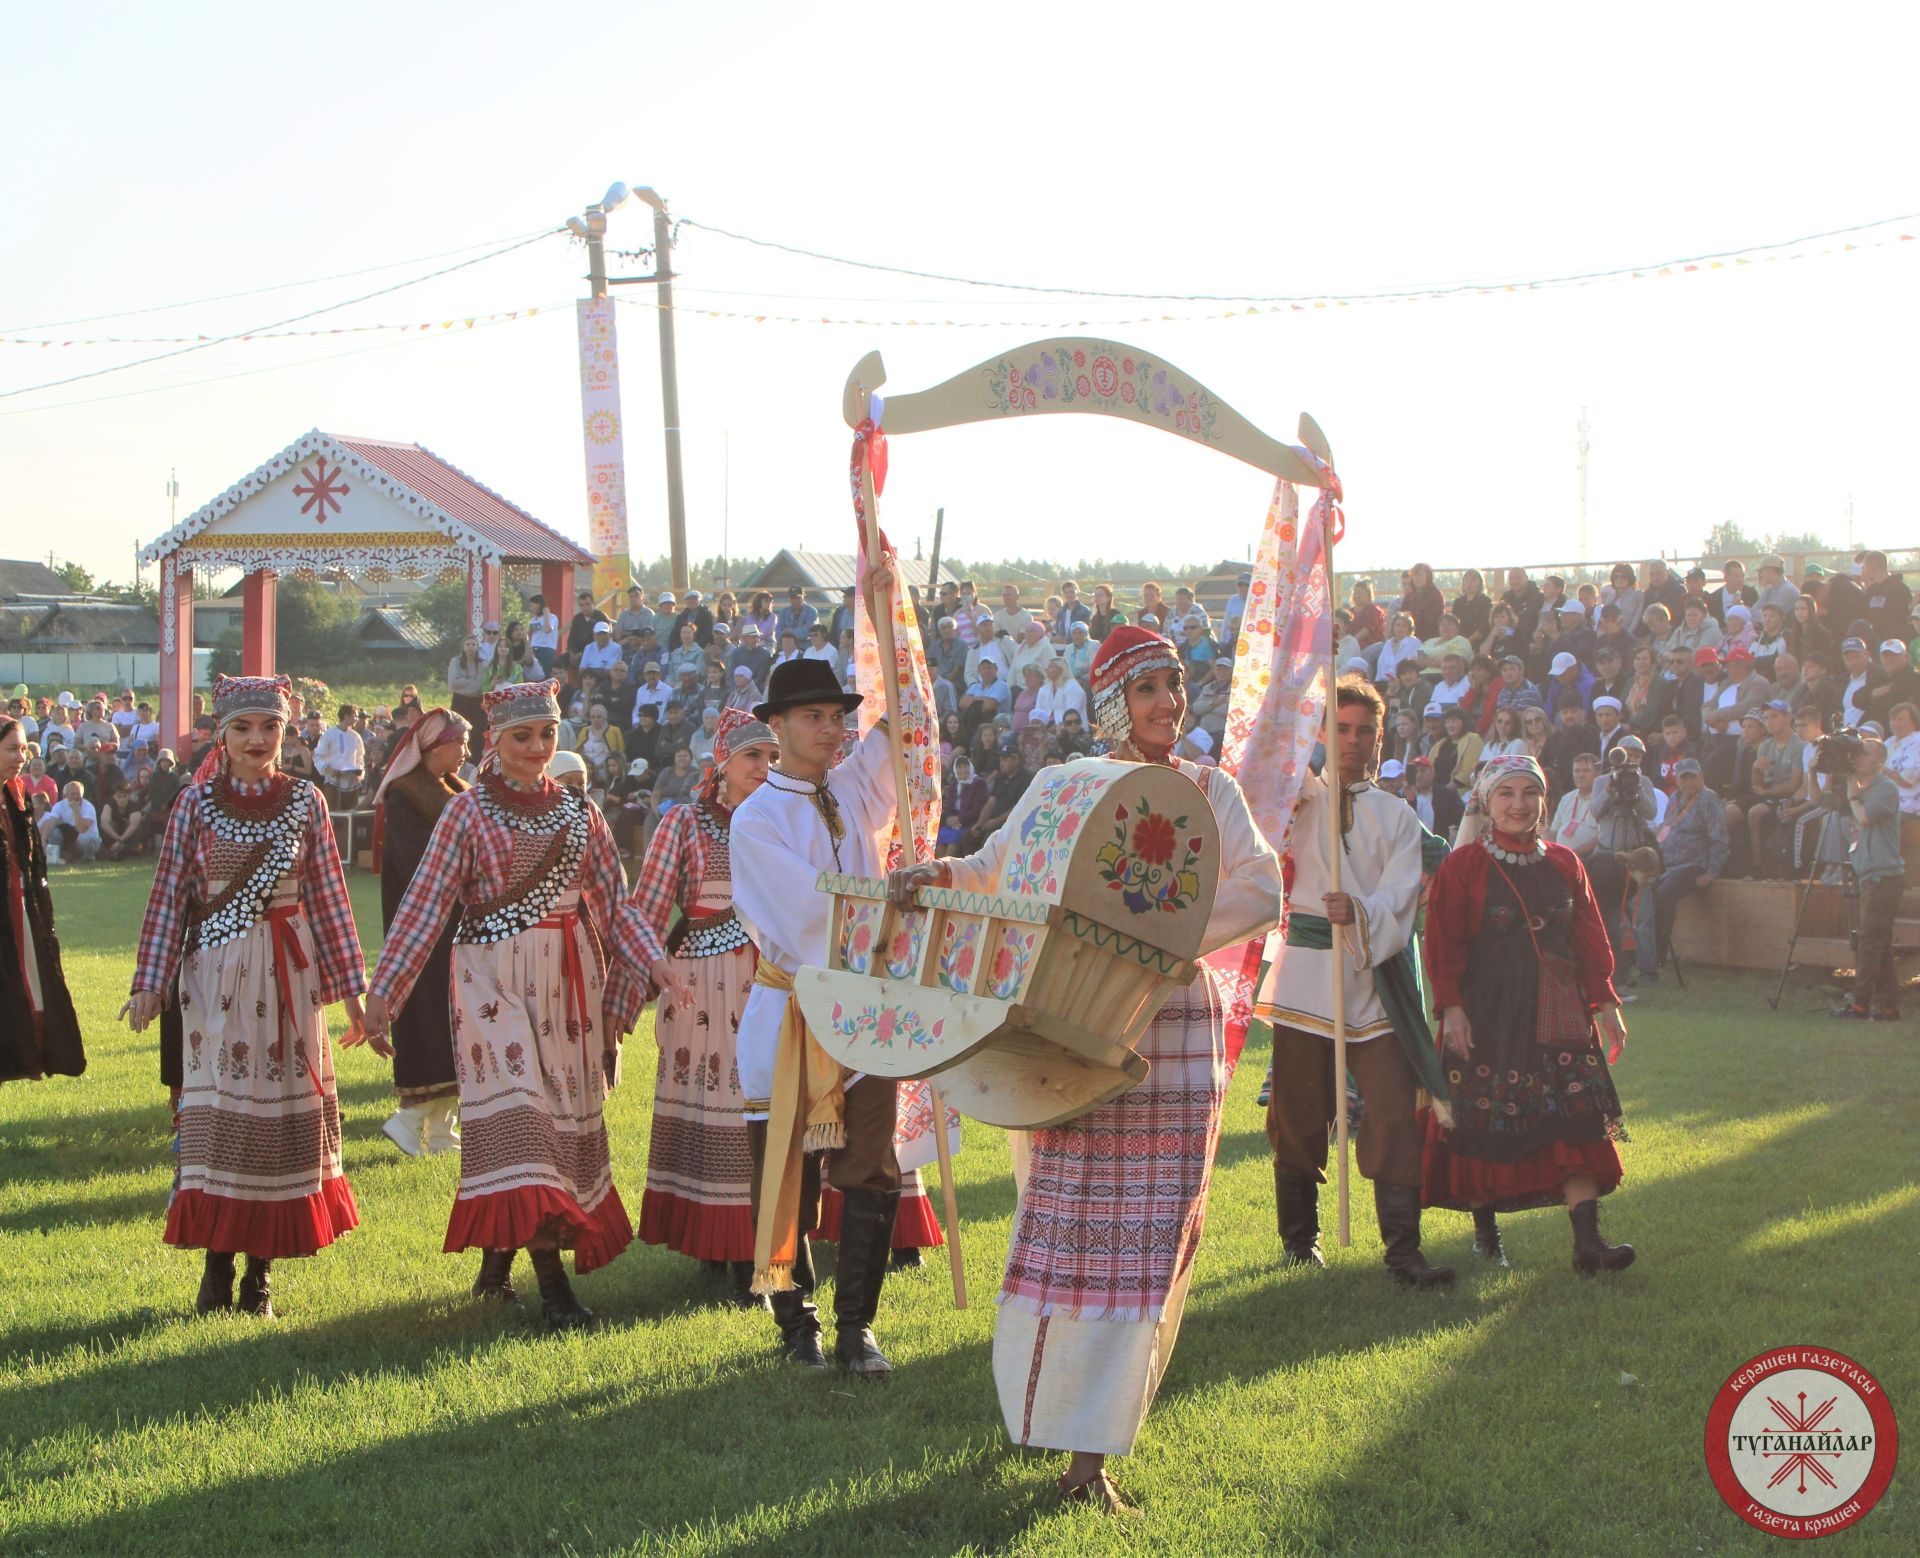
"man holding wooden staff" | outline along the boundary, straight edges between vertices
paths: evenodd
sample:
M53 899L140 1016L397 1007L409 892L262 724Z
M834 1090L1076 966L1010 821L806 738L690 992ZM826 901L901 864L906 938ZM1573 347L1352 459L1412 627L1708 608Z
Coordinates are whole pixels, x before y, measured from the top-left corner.
M823 1148L828 1181L844 1198L835 1299L835 1360L850 1373L877 1378L892 1371L871 1332L886 1274L902 1179L894 1149L896 1083L886 1078L852 1077L817 1046L790 991L800 965L825 961L831 899L813 888L820 871L880 876L896 808L887 725L876 724L837 767L832 765L845 737L845 716L862 702L860 695L843 693L826 661L799 659L774 668L766 700L752 711L776 733L780 756L764 782L735 812L729 834L735 908L761 954L740 1022L737 1055L754 1169L752 1198L756 1225L754 1291L769 1294L787 1358L805 1366L824 1367L807 1230L816 1220Z
M1334 1064L1335 976L1341 978L1349 1069L1366 1104L1356 1139L1359 1171L1372 1182L1387 1268L1398 1283L1421 1288L1446 1285L1456 1273L1427 1263L1420 1249L1421 1132L1415 1116L1423 1087L1443 1111L1446 1091L1415 972L1414 925L1422 879L1421 828L1411 808L1373 784L1385 711L1379 692L1360 676L1347 676L1336 683L1335 762L1339 777L1339 872L1332 863L1331 792L1323 775L1310 775L1302 785L1291 836L1291 879L1285 952L1268 971L1255 1013L1273 1025L1273 1087L1266 1128L1274 1150L1279 1223L1286 1265L1325 1266L1319 1247L1318 1188L1327 1178L1329 1128L1343 1081Z

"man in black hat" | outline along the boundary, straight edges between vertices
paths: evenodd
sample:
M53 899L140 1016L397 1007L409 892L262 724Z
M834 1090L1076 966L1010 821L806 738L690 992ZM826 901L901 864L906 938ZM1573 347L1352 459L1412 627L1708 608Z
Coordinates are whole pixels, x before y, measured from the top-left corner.
M754 1166L755 1290L769 1294L787 1358L805 1366L824 1367L807 1230L815 1224L821 1169L819 1146L828 1148L824 1173L844 1199L835 1300L835 1359L843 1369L866 1378L884 1376L892 1369L871 1333L887 1268L902 1179L893 1146L898 1090L893 1080L866 1076L845 1085L843 1094L818 1085L823 1074L839 1070L819 1052L791 991L799 966L825 961L831 900L812 886L821 871L873 877L884 875L885 849L897 807L885 724L874 726L836 768L847 716L863 699L842 691L828 662L805 657L773 667L767 698L752 711L779 739L779 763L732 817L729 844L735 909L760 952L760 962L739 1023L737 1061Z

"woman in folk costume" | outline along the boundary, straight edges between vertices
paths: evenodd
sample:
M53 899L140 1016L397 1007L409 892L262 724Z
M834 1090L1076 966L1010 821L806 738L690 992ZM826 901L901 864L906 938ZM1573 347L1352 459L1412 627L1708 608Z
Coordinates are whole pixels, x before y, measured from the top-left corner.
M734 910L729 838L734 810L763 783L778 740L768 725L737 709L727 709L717 725L711 771L692 802L668 812L649 845L631 900L670 954L673 980L661 989L654 1036L660 1049L639 1238L730 1270L735 1304L761 1310L765 1301L752 1293L754 1229L750 1207L752 1162L736 1057L736 1034L759 955ZM608 1016L622 1032L632 1026L645 992L621 964L609 980Z
M559 730L558 683L550 681L499 686L484 696L489 745L478 783L446 804L390 930L369 990L369 1031L382 1034L413 995L450 913L458 907L449 987L461 1118L461 1180L443 1249L484 1251L474 1296L515 1300L509 1274L518 1248L527 1247L539 1282L544 1317L556 1329L590 1324L594 1316L573 1294L558 1252L571 1247L581 1274L612 1261L632 1240L631 1224L612 1181L602 1107L618 1037L602 1014L606 958L625 960L662 985L670 968L656 936L625 899L617 851L603 817L583 794L553 783L547 772ZM437 1005L443 993L432 987L418 996Z
M465 758L471 727L462 714L436 709L426 712L404 735L392 755L374 800L376 868L380 873L383 927L391 928L405 894L425 856L435 826L449 802L469 787L456 771ZM459 1150L455 1118L459 1099L449 1007L434 999L414 1002L393 1020L394 1080L399 1103L382 1130L406 1155L440 1154ZM424 988L435 991L448 987L454 927L450 919L441 929L420 980Z
M86 1065L80 1030L63 972L48 884L44 842L36 826L21 776L27 757L26 727L17 719L0 713L0 893L5 899L0 905L0 1081L36 1079L49 1074L81 1075Z
M1224 1031L1228 1006L1219 975L1204 965L1189 986L1167 999L1137 1051L1152 1067L1145 1081L1110 1104L1031 1135L1030 1171L1018 1206L995 1333L994 1370L1008 1431L1018 1444L1074 1452L1060 1483L1063 1495L1111 1509L1124 1507L1103 1466L1106 1455L1130 1453L1172 1352L1193 1271L1227 1083ZM1111 762L1172 765L1200 786L1220 828L1221 877L1201 953L1249 941L1275 926L1280 915L1281 863L1253 824L1244 796L1231 774L1172 758L1187 706L1181 668L1173 646L1152 631L1121 625L1105 638L1091 668L1096 724L1112 748ZM907 868L892 879L897 897L928 884L992 891L1011 840L1004 827L976 855Z
M1623 1269L1636 1258L1632 1246L1606 1244L1598 1231L1597 1198L1620 1184L1621 1107L1608 1068L1624 1047L1626 1032L1613 986L1611 945L1578 854L1542 839L1546 778L1532 758L1512 756L1490 760L1475 786L1488 825L1475 844L1453 850L1433 880L1427 924L1427 953L1454 1116L1450 1130L1429 1117L1423 1159L1423 1203L1473 1211L1478 1247L1488 1246L1503 1265L1495 1213L1565 1203L1573 1223L1573 1268L1582 1275Z
M218 677L212 694L217 743L171 811L144 920L130 999L122 1010L135 1031L145 1030L175 987L183 1037L177 1110L178 1168L165 1228L165 1242L207 1251L197 1307L201 1314L234 1306L234 1253L249 1257L238 1295L242 1311L271 1317L270 1265L278 1257L311 1255L359 1223L357 1209L341 1165L341 1126L324 1007L343 1001L348 1019L347 1046L366 1038L360 1001L365 968L327 809L317 788L275 767L289 710L286 677Z

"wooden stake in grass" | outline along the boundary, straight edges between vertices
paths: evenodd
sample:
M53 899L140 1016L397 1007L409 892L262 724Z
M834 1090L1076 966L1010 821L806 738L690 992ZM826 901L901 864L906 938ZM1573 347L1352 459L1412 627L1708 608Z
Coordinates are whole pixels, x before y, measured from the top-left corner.
M902 732L891 599L881 603L876 594L869 598L884 689L896 795L896 813L905 861L918 861L920 850L919 828L910 803L909 770ZM955 1308L966 1309L967 1298L955 1185L944 1100L937 1084L930 1084L930 1091ZM883 555L871 459L860 462L865 551L868 567L874 573L887 565ZM901 587L897 572L890 573L893 590Z

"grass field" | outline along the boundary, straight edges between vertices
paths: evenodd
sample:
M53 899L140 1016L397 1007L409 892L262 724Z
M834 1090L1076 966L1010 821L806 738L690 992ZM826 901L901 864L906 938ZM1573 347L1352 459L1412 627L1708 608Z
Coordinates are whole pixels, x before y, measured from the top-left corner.
M189 1318L200 1258L159 1243L170 1162L153 1042L116 1029L147 872L105 866L60 875L56 891L69 969L92 1054L86 1077L0 1088L0 1551L31 1553L1049 1553L1170 1552L1669 1553L1758 1551L1772 1543L1728 1512L1706 1479L1701 1434L1711 1394L1736 1365L1771 1345L1815 1342L1857 1357L1920 1431L1920 1024L1829 1024L1824 987L1808 979L1772 1014L1760 978L1706 974L1630 1009L1634 1033L1618 1078L1632 1130L1625 1187L1606 1204L1605 1230L1640 1247L1641 1261L1619 1279L1575 1280L1561 1212L1510 1218L1511 1273L1467 1270L1449 1295L1408 1295L1385 1281L1364 1184L1357 1181L1354 1241L1322 1274L1277 1269L1270 1168L1254 1100L1265 1053L1250 1051L1232 1090L1196 1281L1170 1373L1135 1455L1113 1467L1140 1515L1120 1522L1059 1508L1051 1489L1058 1463L1007 1446L990 1378L993 1299L1013 1202L1004 1137L973 1125L958 1165L973 1308L952 1310L942 1267L888 1283L879 1332L898 1369L883 1388L782 1369L770 1355L770 1321L722 1309L693 1263L639 1246L578 1288L610 1324L595 1334L549 1338L530 1314L481 1310L465 1298L473 1261L438 1253L457 1172L451 1160L402 1160L378 1132L389 1104L385 1066L365 1050L340 1057L347 1163L365 1224L332 1250L276 1272L277 1322ZM626 1085L608 1107L618 1182L636 1213L643 1180L652 1046L643 1030ZM1865 1522L1827 1541L1839 1551L1920 1551L1920 1506L1908 1469ZM1428 1254L1467 1265L1468 1220L1430 1213ZM373 881L355 877L360 925L378 931Z

